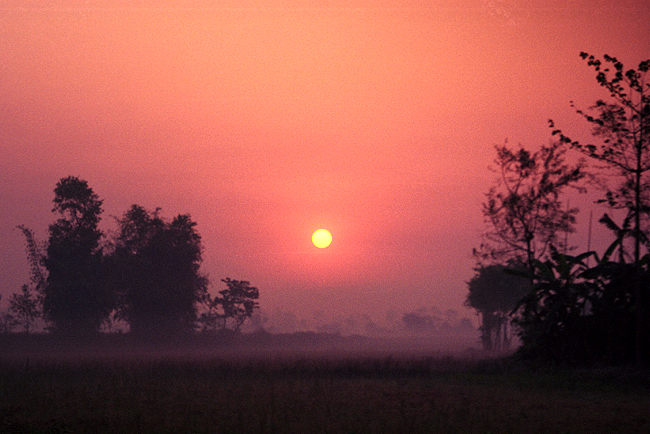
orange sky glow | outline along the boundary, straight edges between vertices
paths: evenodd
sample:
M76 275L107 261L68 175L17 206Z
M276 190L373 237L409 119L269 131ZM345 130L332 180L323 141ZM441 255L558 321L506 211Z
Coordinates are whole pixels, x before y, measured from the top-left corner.
M463 305L474 262L471 252L484 228L480 205L495 176L487 169L494 156L494 145L507 139L533 149L551 139L547 118L578 138L587 139L589 130L569 104L586 108L605 95L578 52L615 55L629 68L650 57L650 10L645 0L492 0L281 0L33 1L0 2L0 202L4 208L0 216L0 283L1 305L29 279L20 224L33 228L43 241L55 216L51 213L54 186L59 179L72 174L86 180L104 202L103 229L114 230L114 219L135 202L151 210L160 206L165 217L190 212L205 245L203 270L211 276L216 292L223 277L247 280L260 289L263 310L282 309L309 318L317 308L330 316L364 312L380 323L388 311L404 312L434 306L474 317ZM585 221L592 207L586 199L575 199L582 207L579 230L570 241L586 249ZM327 228L334 237L330 247L317 249L310 236L318 228ZM595 216L604 212L593 206Z

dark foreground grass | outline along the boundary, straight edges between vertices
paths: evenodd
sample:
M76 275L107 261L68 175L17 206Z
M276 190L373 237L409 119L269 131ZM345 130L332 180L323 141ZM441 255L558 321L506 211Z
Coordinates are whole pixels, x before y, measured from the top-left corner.
M137 358L131 360L109 359L66 360L62 359L0 360L0 433L410 433L650 433L650 395L644 375L626 370L582 370L534 369L510 362L498 361L468 362L448 358L347 356L335 358L313 357L261 357L239 358L215 357L192 360Z

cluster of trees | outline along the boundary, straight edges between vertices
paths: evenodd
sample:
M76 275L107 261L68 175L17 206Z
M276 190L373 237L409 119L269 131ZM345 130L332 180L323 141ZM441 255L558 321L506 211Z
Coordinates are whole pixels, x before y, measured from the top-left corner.
M474 328L469 318L458 318L458 311L448 309L443 312L435 307L427 308L424 307L416 310L402 313L400 317L401 321L399 325L402 326L405 331L413 333L431 333L435 334L455 331L462 332L474 330Z
M59 216L48 228L49 238L45 245L39 244L30 228L19 226L26 238L31 282L23 286L21 294L14 294L10 302L10 311L28 333L35 319L42 316L53 332L71 337L97 333L108 321L119 320L126 322L133 335L151 337L188 332L199 328L205 331L228 327L237 331L258 305L259 291L248 282L224 279L227 286L217 297L210 296L208 278L200 270L203 249L196 224L188 214L181 214L169 221L162 218L159 209L149 211L138 205L132 205L117 222L119 230L109 239L99 228L103 202L84 180L70 176L60 180L55 187L53 212Z
M597 142L585 144L569 138L549 120L554 140L534 154L524 149L512 150L506 144L497 147L496 170L500 176L495 186L488 191L483 209L487 227L482 244L474 252L478 263L475 276L468 282L469 292L466 303L482 315L482 336L485 349L501 349L506 344L506 323L512 323L521 341L520 353L537 358L548 358L565 363L635 363L646 366L650 358L650 207L650 142L650 83L645 82L650 60L640 62L636 69L626 69L616 58L605 55L602 60L583 52L581 56L596 73L596 81L610 93L610 99L598 101L588 110L575 109L593 128L592 133ZM601 257L593 250L574 255L565 236L574 230L576 210L562 200L567 187L585 191L587 178L604 191L603 199L599 201L623 216L619 225L607 213L599 220L615 234L615 241ZM583 157L569 164L567 154L571 149ZM615 185L608 184L613 179L619 180Z

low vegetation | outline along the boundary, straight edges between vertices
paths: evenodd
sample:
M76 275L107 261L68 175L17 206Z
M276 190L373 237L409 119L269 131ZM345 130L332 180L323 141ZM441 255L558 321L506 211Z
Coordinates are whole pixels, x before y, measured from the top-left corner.
M217 354L188 357L142 357L8 358L0 361L0 432L7 433L430 433L599 433L646 433L650 428L648 375L624 368L571 371L558 368L536 368L511 360L464 360L448 357L401 357L384 355L326 354L247 354L224 352Z

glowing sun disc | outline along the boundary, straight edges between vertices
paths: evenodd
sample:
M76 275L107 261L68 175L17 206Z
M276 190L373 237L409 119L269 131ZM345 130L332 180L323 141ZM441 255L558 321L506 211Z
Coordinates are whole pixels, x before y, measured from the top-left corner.
M319 248L326 248L331 244L332 240L332 235L328 230L324 229L318 229L313 233L312 237L312 241L315 246Z

